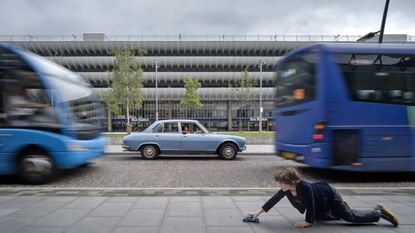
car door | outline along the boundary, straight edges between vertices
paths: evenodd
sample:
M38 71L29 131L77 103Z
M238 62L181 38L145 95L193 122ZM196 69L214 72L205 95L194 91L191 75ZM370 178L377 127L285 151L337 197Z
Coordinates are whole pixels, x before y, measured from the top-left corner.
M161 150L164 151L176 151L180 150L181 140L181 136L179 131L178 122L164 122L161 129L154 133L155 139L155 140L159 145Z
M182 129L186 127L187 127L188 131L188 133L182 133L182 140L181 147L182 151L188 152L197 151L197 152L204 151L209 151L209 144L210 138L209 134L202 129L199 125L193 122L189 122L191 123L182 123L181 125Z

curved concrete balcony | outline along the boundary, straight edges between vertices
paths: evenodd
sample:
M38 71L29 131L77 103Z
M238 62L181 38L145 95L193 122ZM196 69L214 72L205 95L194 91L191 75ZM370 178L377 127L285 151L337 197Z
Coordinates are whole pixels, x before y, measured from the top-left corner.
M233 82L242 80L242 72L157 72L157 79L159 84L178 83L182 83L189 76L196 80L200 82L205 82L220 83L224 85L227 85L229 81ZM104 83L108 84L111 79L111 72L77 72L86 79L92 84L97 83ZM155 83L156 79L156 75L155 72L144 72L142 77L144 82ZM276 77L276 72L262 72L262 80L266 82L273 82ZM256 80L260 79L260 72L249 72L249 77Z
M143 91L144 101L155 101L157 93L159 101L169 101L167 100L175 101L179 101L184 98L185 88L144 88ZM223 101L230 100L235 101L239 99L237 90L234 88L228 88L225 87L221 88L201 88L197 91L201 100L204 101ZM262 97L263 101L270 101L274 100L275 88L262 88ZM102 96L111 88L94 88L93 92L102 98ZM260 96L260 88L253 88L253 100L259 100Z
M168 69L179 68L181 67L185 69L193 68L197 69L208 68L213 68L211 69L238 67L242 69L244 67L257 67L260 61L264 62L263 69L266 70L272 69L275 65L282 57L220 57L212 56L204 57L200 56L184 57L175 57L170 56L166 57L134 57L144 69L155 69L155 63L158 62L159 69ZM115 57L47 57L48 59L66 67L75 68L86 67L92 69L112 69L115 61Z
M213 55L222 56L255 56L259 55L268 56L281 56L292 49L313 43L310 41L153 41L148 41L16 41L15 43L43 56L111 56L114 51L128 47L137 50L142 49L146 51L149 56L157 55L158 56L190 56L194 55L209 56Z

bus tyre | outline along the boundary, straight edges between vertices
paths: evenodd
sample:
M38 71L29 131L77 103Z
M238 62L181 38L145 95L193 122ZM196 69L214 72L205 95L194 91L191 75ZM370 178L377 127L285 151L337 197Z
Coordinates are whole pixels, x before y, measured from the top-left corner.
M232 160L236 158L238 152L236 146L232 143L225 143L220 147L219 154L220 158L226 160Z
M18 166L18 173L22 182L30 184L42 184L46 183L52 179L56 173L56 167L54 161L44 152L40 150L32 151L32 153L27 153L23 155L19 161Z
M141 152L143 159L151 160L152 159L156 159L158 157L159 151L157 147L153 145L145 145L141 150Z

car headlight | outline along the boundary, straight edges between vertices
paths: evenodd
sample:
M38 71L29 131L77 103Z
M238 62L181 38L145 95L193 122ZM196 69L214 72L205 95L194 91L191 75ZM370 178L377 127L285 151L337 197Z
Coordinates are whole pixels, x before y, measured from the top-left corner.
M68 150L70 151L77 152L84 151L88 150L88 148L84 146L77 144L67 144Z

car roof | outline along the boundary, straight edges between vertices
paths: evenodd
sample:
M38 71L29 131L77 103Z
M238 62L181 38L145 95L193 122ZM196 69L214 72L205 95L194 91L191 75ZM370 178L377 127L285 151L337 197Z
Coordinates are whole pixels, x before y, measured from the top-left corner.
M197 120L181 119L171 119L167 120L162 120L156 121L159 123L178 122L183 122L194 123L198 122Z

